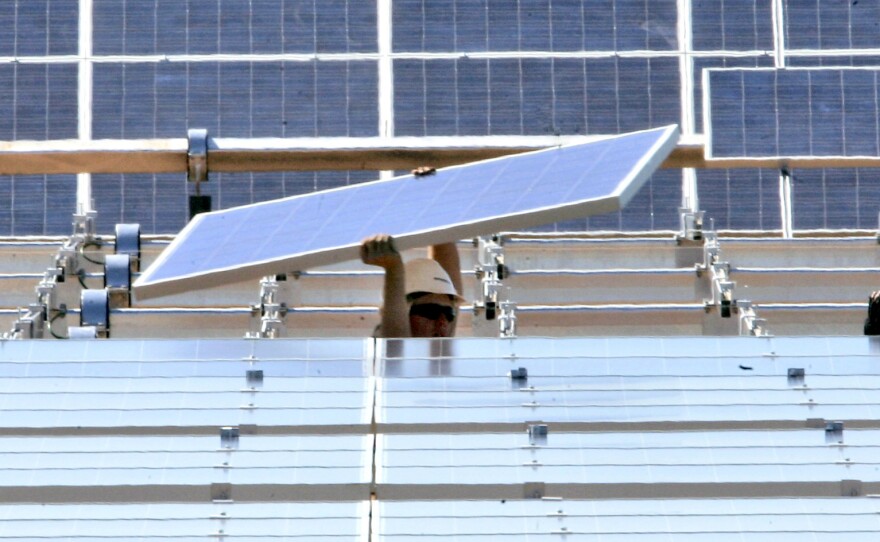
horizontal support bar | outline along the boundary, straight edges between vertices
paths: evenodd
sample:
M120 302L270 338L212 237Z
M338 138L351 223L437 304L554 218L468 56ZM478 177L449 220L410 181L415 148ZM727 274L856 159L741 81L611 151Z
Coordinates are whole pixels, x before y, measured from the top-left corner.
M582 143L595 140L601 136L451 136L447 137L345 138L210 138L208 160L210 172L304 171L335 170L407 170L424 165L444 167L566 144ZM0 142L0 175L103 173L186 173L188 141L184 138L116 140L68 140ZM701 135L683 138L663 164L663 168L775 168L880 167L880 157L819 157L706 159Z

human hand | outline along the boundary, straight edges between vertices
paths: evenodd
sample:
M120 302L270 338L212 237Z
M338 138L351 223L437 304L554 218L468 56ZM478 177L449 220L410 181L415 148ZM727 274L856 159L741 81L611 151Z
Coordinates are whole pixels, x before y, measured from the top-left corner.
M393 237L387 234L379 234L367 238L363 240L360 248L360 256L362 261L366 264L378 266L387 270L396 267L403 265L401 256L396 248Z

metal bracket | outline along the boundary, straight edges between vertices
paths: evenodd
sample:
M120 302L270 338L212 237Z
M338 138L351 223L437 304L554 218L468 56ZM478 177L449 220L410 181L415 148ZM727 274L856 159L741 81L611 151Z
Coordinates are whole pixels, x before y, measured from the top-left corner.
M838 444L843 442L844 423L841 421L836 421L830 422L831 421L825 423L825 439L826 443L831 443Z
M126 254L130 256L130 264L132 273L140 271L141 251L141 233L139 224L116 224L115 229L115 254Z
M516 326L517 320L515 312L516 306L515 302L505 300L500 303L500 307L501 311L498 320L499 320L500 336L505 338L516 337Z
M221 427L220 434L221 448L224 450L233 450L239 448L239 434L240 436L239 427Z
M528 431L529 441L531 445L546 445L549 431L548 425L542 423L528 424Z
M52 322L68 313L66 306L58 303L58 283L63 282L64 277L62 268L49 267L45 272L42 279L35 288L36 302L29 304L28 309L20 310L18 319L13 323L12 330L7 337L17 339L45 338L47 330L50 335L58 336L52 329Z
M735 313L739 319L738 335L767 336L766 319L759 318L751 302L745 299L737 300L734 294L736 284L730 277L730 263L721 260L721 250L717 235L714 231L706 231L702 233L704 238L703 253L703 262L695 266L696 273L699 278L704 276L709 283L710 298L703 301L705 309L708 313L712 308L717 308L722 318L731 318Z
M279 291L280 287L279 280L286 280L286 275L274 275L265 277L260 281L260 304L251 306L252 319L254 323L250 332L246 334L246 338L280 338L284 330L284 320L288 311L287 305L280 301Z
M789 386L805 386L805 368L788 368L787 373L787 380Z
M504 262L504 255L501 238L497 234L488 238L484 237L478 237L473 240L477 249L477 263L475 267L477 282L477 289L475 293L474 312L476 317L483 313L486 320L495 320L498 315L499 305L499 295L502 285L502 281L508 274L508 270Z
M81 294L80 326L94 326L98 337L103 338L108 338L110 326L109 315L109 293L107 289L99 290L83 290Z
M734 301L736 310L738 314L740 323L740 336L768 336L769 334L766 329L766 319L758 317L750 300L739 299Z
M680 244L687 242L699 242L703 239L704 221L705 211L696 211L682 207L679 209L680 227L679 231L676 235L676 241Z
M188 181L198 183L208 180L208 133L207 129L189 129L187 133L188 143L187 159L188 161Z
M104 269L104 285L108 292L110 308L129 307L131 299L131 258L129 254L109 254L105 256Z

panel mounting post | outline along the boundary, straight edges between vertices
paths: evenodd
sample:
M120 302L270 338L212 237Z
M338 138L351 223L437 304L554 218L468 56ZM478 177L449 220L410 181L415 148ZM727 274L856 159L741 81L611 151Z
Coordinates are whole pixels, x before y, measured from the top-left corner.
M206 129L188 129L187 174L188 181L195 184L195 194L189 195L189 213L190 219L199 213L211 211L211 195L202 195L200 189L201 183L208 181L208 133Z

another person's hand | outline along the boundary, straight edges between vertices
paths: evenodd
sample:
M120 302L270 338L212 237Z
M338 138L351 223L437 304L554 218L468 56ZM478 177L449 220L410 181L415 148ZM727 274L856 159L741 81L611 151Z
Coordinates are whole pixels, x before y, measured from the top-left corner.
M362 241L360 252L361 260L366 264L378 266L387 270L396 267L403 265L401 256L396 247L392 236L385 234L378 234Z

